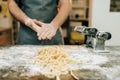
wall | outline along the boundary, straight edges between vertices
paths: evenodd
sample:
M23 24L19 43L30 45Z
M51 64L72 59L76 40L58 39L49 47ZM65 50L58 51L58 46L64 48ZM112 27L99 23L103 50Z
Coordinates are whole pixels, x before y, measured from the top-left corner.
M112 35L112 39L111 39L108 41L106 41L106 45L120 45L120 12L110 12L110 0L92 0L92 19L91 24L92 26L97 28L101 31L106 31L111 33Z

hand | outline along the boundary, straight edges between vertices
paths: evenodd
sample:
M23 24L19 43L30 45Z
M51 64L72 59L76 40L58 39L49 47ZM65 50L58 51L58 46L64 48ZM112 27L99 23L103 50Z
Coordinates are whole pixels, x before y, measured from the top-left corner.
M32 29L37 32L41 30L41 25L39 23L39 25L34 22L36 20L34 19L28 19L30 18L26 19L25 25L30 27Z
M40 22L36 20L34 20L35 24L36 24L41 26L41 30L38 31L37 34L39 40L43 39L42 40L48 39L51 40L54 35L56 34L57 28L55 28L52 24L48 24Z
M51 40L52 38L56 33L57 29L56 30L52 24L43 24L41 28L41 30L38 34L39 40L44 39L42 40L47 39Z

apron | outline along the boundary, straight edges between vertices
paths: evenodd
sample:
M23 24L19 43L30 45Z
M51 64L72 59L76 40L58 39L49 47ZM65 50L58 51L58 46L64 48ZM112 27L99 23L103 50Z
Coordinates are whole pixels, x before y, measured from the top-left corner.
M36 19L45 23L50 23L56 15L57 13L57 6L58 0L23 0L23 7L22 9L25 14L29 17L33 19ZM60 29L58 29L55 36L50 40L38 40L37 33L30 28L26 26L23 24L21 24L20 29L18 35L18 40L17 44L21 45L25 44L40 45L59 45L63 44L63 41Z

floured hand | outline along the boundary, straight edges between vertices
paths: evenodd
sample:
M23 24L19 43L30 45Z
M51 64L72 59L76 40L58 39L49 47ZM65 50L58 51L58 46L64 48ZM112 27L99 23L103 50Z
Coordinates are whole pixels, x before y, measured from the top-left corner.
M57 28L56 28L51 24L43 23L39 21L35 20L34 19L35 24L39 25L40 27L41 25L41 30L38 31L37 34L39 40L51 40L54 35L56 34Z
M38 39L41 40L42 39L43 40L47 39L51 40L52 38L56 33L57 29L51 24L46 24L44 23L41 28L41 29L38 34Z
M26 19L25 25L29 27L34 30L34 31L38 33L41 29L41 25L39 25L34 22L36 20L34 19L28 19L30 18Z

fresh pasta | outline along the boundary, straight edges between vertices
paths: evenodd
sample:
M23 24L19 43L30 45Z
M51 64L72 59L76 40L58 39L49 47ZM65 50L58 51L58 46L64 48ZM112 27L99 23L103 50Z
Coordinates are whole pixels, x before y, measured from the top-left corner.
M52 47L48 46L50 47L44 47L39 49L35 57L35 64L37 64L43 67L46 67L48 70L49 76L54 76L52 77L59 76L62 74L67 74L68 73L70 69L68 67L69 64L72 64L76 62L61 48L57 46L50 46Z

